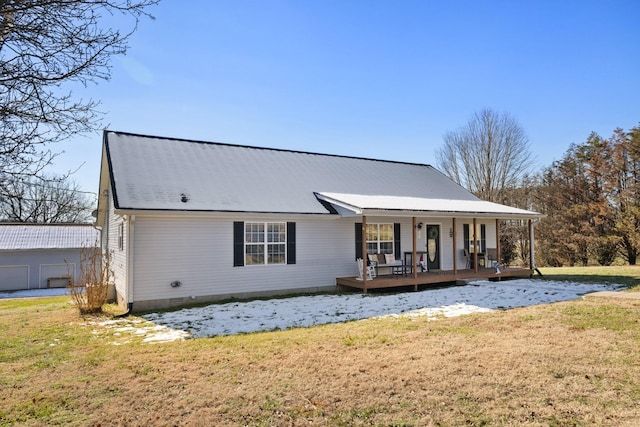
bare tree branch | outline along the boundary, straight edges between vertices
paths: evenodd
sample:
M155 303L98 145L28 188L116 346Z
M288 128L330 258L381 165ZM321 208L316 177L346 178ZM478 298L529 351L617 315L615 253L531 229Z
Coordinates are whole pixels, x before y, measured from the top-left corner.
M525 132L510 114L499 114L489 109L484 109L474 115L472 119L464 126L455 131L447 132L444 137L444 146L436 152L438 166L444 173L479 197L490 201L501 202L503 189L517 185L519 181L531 171L532 155L529 148L529 142Z
M5 182L1 190L0 203L0 221L11 222L44 223L71 223L90 222L91 214L97 195L80 190L79 186L65 176L46 176L42 178L31 177L27 179L13 179Z
M146 10L160 0L0 0L0 186L5 187L9 181L27 176L41 176L45 168L52 163L57 154L50 147L55 143L79 134L100 129L102 113L98 111L99 101L75 97L72 88L74 84L86 85L110 78L110 61L112 57L126 53L128 39L136 30L141 18L150 16ZM111 28L109 24L116 15L127 31Z

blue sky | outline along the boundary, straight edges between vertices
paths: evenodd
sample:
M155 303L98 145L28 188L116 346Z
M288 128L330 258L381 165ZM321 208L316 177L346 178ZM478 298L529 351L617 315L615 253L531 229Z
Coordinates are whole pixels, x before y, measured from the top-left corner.
M113 59L112 80L75 91L78 96L100 100L106 114L104 123L109 129L136 133L402 161L435 164L435 152L443 143L443 135L467 123L474 113L486 107L513 115L528 134L538 170L561 158L571 143L583 143L592 131L608 138L616 127L627 129L640 124L640 1L493 1L261 0L165 1L150 10L157 20L144 20L130 41L128 55ZM82 166L74 178L86 191L97 191L101 150L101 133L76 138L57 147L66 152L57 159L54 171L61 172Z

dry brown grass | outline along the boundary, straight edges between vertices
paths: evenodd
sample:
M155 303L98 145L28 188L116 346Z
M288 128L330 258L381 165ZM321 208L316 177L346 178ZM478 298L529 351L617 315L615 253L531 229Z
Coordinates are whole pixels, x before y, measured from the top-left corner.
M46 303L12 304L0 302L2 345L0 352L0 420L1 424L42 425L71 425L290 426L309 425L347 426L570 425L607 426L640 425L640 360L637 353L640 342L640 300L596 298L429 322L423 319L371 320L293 330L145 345L131 336L128 344L114 345L123 338L78 316L65 298Z

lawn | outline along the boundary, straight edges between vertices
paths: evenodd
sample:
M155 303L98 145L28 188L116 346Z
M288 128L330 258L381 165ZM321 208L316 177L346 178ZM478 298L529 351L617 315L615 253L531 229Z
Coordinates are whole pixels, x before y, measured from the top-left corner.
M589 297L573 301L429 321L425 318L385 318L290 330L152 344L146 343L131 329L111 329L94 317L81 318L66 297L0 301L0 425L139 425L265 426L312 425L344 426L575 425L640 425L640 300ZM591 270L593 279L639 284L640 267L590 270L542 270L546 277L587 280ZM131 323L142 320L132 315Z

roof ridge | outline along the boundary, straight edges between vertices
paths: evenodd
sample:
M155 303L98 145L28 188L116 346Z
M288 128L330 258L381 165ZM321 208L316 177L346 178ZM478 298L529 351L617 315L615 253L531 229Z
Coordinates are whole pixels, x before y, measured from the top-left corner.
M362 160L388 163L426 167L436 170L432 165L424 163L411 162L363 157L316 152L288 149L283 148L265 147L211 141L207 141L175 137L170 137L155 135L150 135L120 131L104 130L104 134L112 133L117 135L121 135L162 140L169 140L181 142L196 143L210 145L214 145L230 147L251 149L268 151L283 152L298 154L313 155L347 159Z

